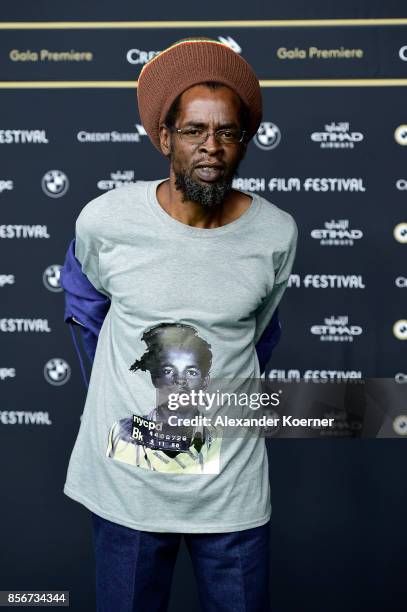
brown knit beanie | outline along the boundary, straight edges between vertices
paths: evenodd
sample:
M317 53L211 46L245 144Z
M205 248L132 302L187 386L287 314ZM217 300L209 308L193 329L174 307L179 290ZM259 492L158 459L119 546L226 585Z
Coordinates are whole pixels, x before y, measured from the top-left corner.
M218 81L229 87L237 93L249 109L249 125L248 132L249 140L256 134L262 118L262 100L259 82L251 66L238 54L225 44L208 38L197 37L179 40L155 56L145 64L138 79L137 97L141 121L152 143L161 152L159 137L159 125L164 121L174 99L189 87L205 81Z

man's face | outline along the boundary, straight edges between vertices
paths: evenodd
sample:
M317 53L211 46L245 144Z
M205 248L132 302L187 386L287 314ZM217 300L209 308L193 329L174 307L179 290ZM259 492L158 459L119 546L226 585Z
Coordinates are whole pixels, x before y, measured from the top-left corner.
M221 204L232 186L232 181L237 171L239 164L245 153L246 143L228 144L222 144L217 141L212 132L204 143L198 145L185 142L177 132L170 132L164 129L169 147L171 170L176 177L175 185L183 194L183 200L193 201L205 206L215 206ZM190 127L201 127L211 132L226 128L241 128L240 112L241 104L239 97L229 87L220 87L216 89L211 89L203 85L197 85L188 89L182 94L175 127L179 128ZM204 168L205 163L211 166Z

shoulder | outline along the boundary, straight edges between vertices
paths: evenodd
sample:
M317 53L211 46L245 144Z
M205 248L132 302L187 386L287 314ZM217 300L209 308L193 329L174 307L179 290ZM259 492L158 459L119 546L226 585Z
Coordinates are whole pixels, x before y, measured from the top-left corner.
M295 232L297 229L297 225L295 219L288 211L284 210L266 198L257 194L258 198L259 198L261 207L260 216L263 222L267 221L274 224L274 226L290 234Z
M108 220L117 213L118 209L125 209L128 205L133 203L146 193L147 185L152 181L144 181L140 180L107 191L100 195L92 199L85 204L79 213L78 220L84 222L91 220L97 221L99 219Z
M268 243L272 240L281 246L293 245L297 242L298 234L298 226L293 216L288 211L284 210L261 195L256 194L260 209L256 219L256 233L260 236Z

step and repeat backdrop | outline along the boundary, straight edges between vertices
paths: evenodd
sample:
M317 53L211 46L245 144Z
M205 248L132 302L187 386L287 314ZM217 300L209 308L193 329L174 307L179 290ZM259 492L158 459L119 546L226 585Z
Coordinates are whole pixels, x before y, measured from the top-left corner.
M134 181L168 177L167 160L153 148L140 122L136 99L137 77L147 61L174 41L193 34L213 37L228 44L252 64L262 85L264 119L234 182L237 188L259 193L295 217L300 231L296 263L280 308L283 336L265 372L272 380L347 380L363 378L385 378L407 388L407 19L386 19L279 22L256 21L0 23L0 262L0 393L0 427L2 446L9 465L2 481L23 541L27 535L35 548L53 553L53 567L44 583L44 567L31 568L32 584L48 586L57 582L70 558L75 568L78 550L89 537L87 524L71 530L67 547L65 525L80 508L61 495L67 464L78 429L86 391L70 331L64 320L64 295L60 283L60 272L79 212L90 199ZM26 522L24 507L27 499L37 521L45 511L52 541L44 550L44 525L35 534ZM11 565L6 564L7 586L23 587ZM63 541L65 554L54 554Z
M276 27L260 23L189 23L105 24L44 24L25 28L3 25L1 40L2 106L0 134L1 275L2 308L0 330L3 349L0 376L3 393L15 397L15 388L30 383L33 394L42 389L51 402L81 383L68 329L63 320L63 292L58 278L69 241L74 235L75 219L88 200L128 182L168 176L167 162L151 145L140 122L136 100L137 76L147 60L176 40L190 34L209 35L225 42L249 61L261 80L264 103L264 119L234 182L238 188L257 192L294 215L300 230L298 256L281 309L284 338L266 372L271 378L341 379L367 377L395 377L400 384L407 382L407 273L406 266L407 222L406 198L407 192L407 27L397 23L393 25L363 25ZM25 368L27 354L36 355L35 367Z

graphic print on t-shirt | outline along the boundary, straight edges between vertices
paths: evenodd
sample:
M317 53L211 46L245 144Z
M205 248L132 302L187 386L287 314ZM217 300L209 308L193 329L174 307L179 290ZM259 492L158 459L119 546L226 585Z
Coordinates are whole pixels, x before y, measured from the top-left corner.
M157 390L157 404L146 416L130 415L113 424L109 433L106 457L142 468L171 473L204 474L215 474L220 472L220 450L222 439L221 428L210 425L200 425L198 416L202 415L202 410L196 402L186 401L175 410L169 408L170 394L182 394L187 401L192 391L198 392L205 389L209 384L212 359L211 345L198 335L196 328L190 325L179 323L160 323L146 330L143 334L142 339L148 347L144 354L131 365L129 370L134 373L138 370L150 373L152 383ZM181 419L195 419L197 426L168 425L168 419L171 415Z

